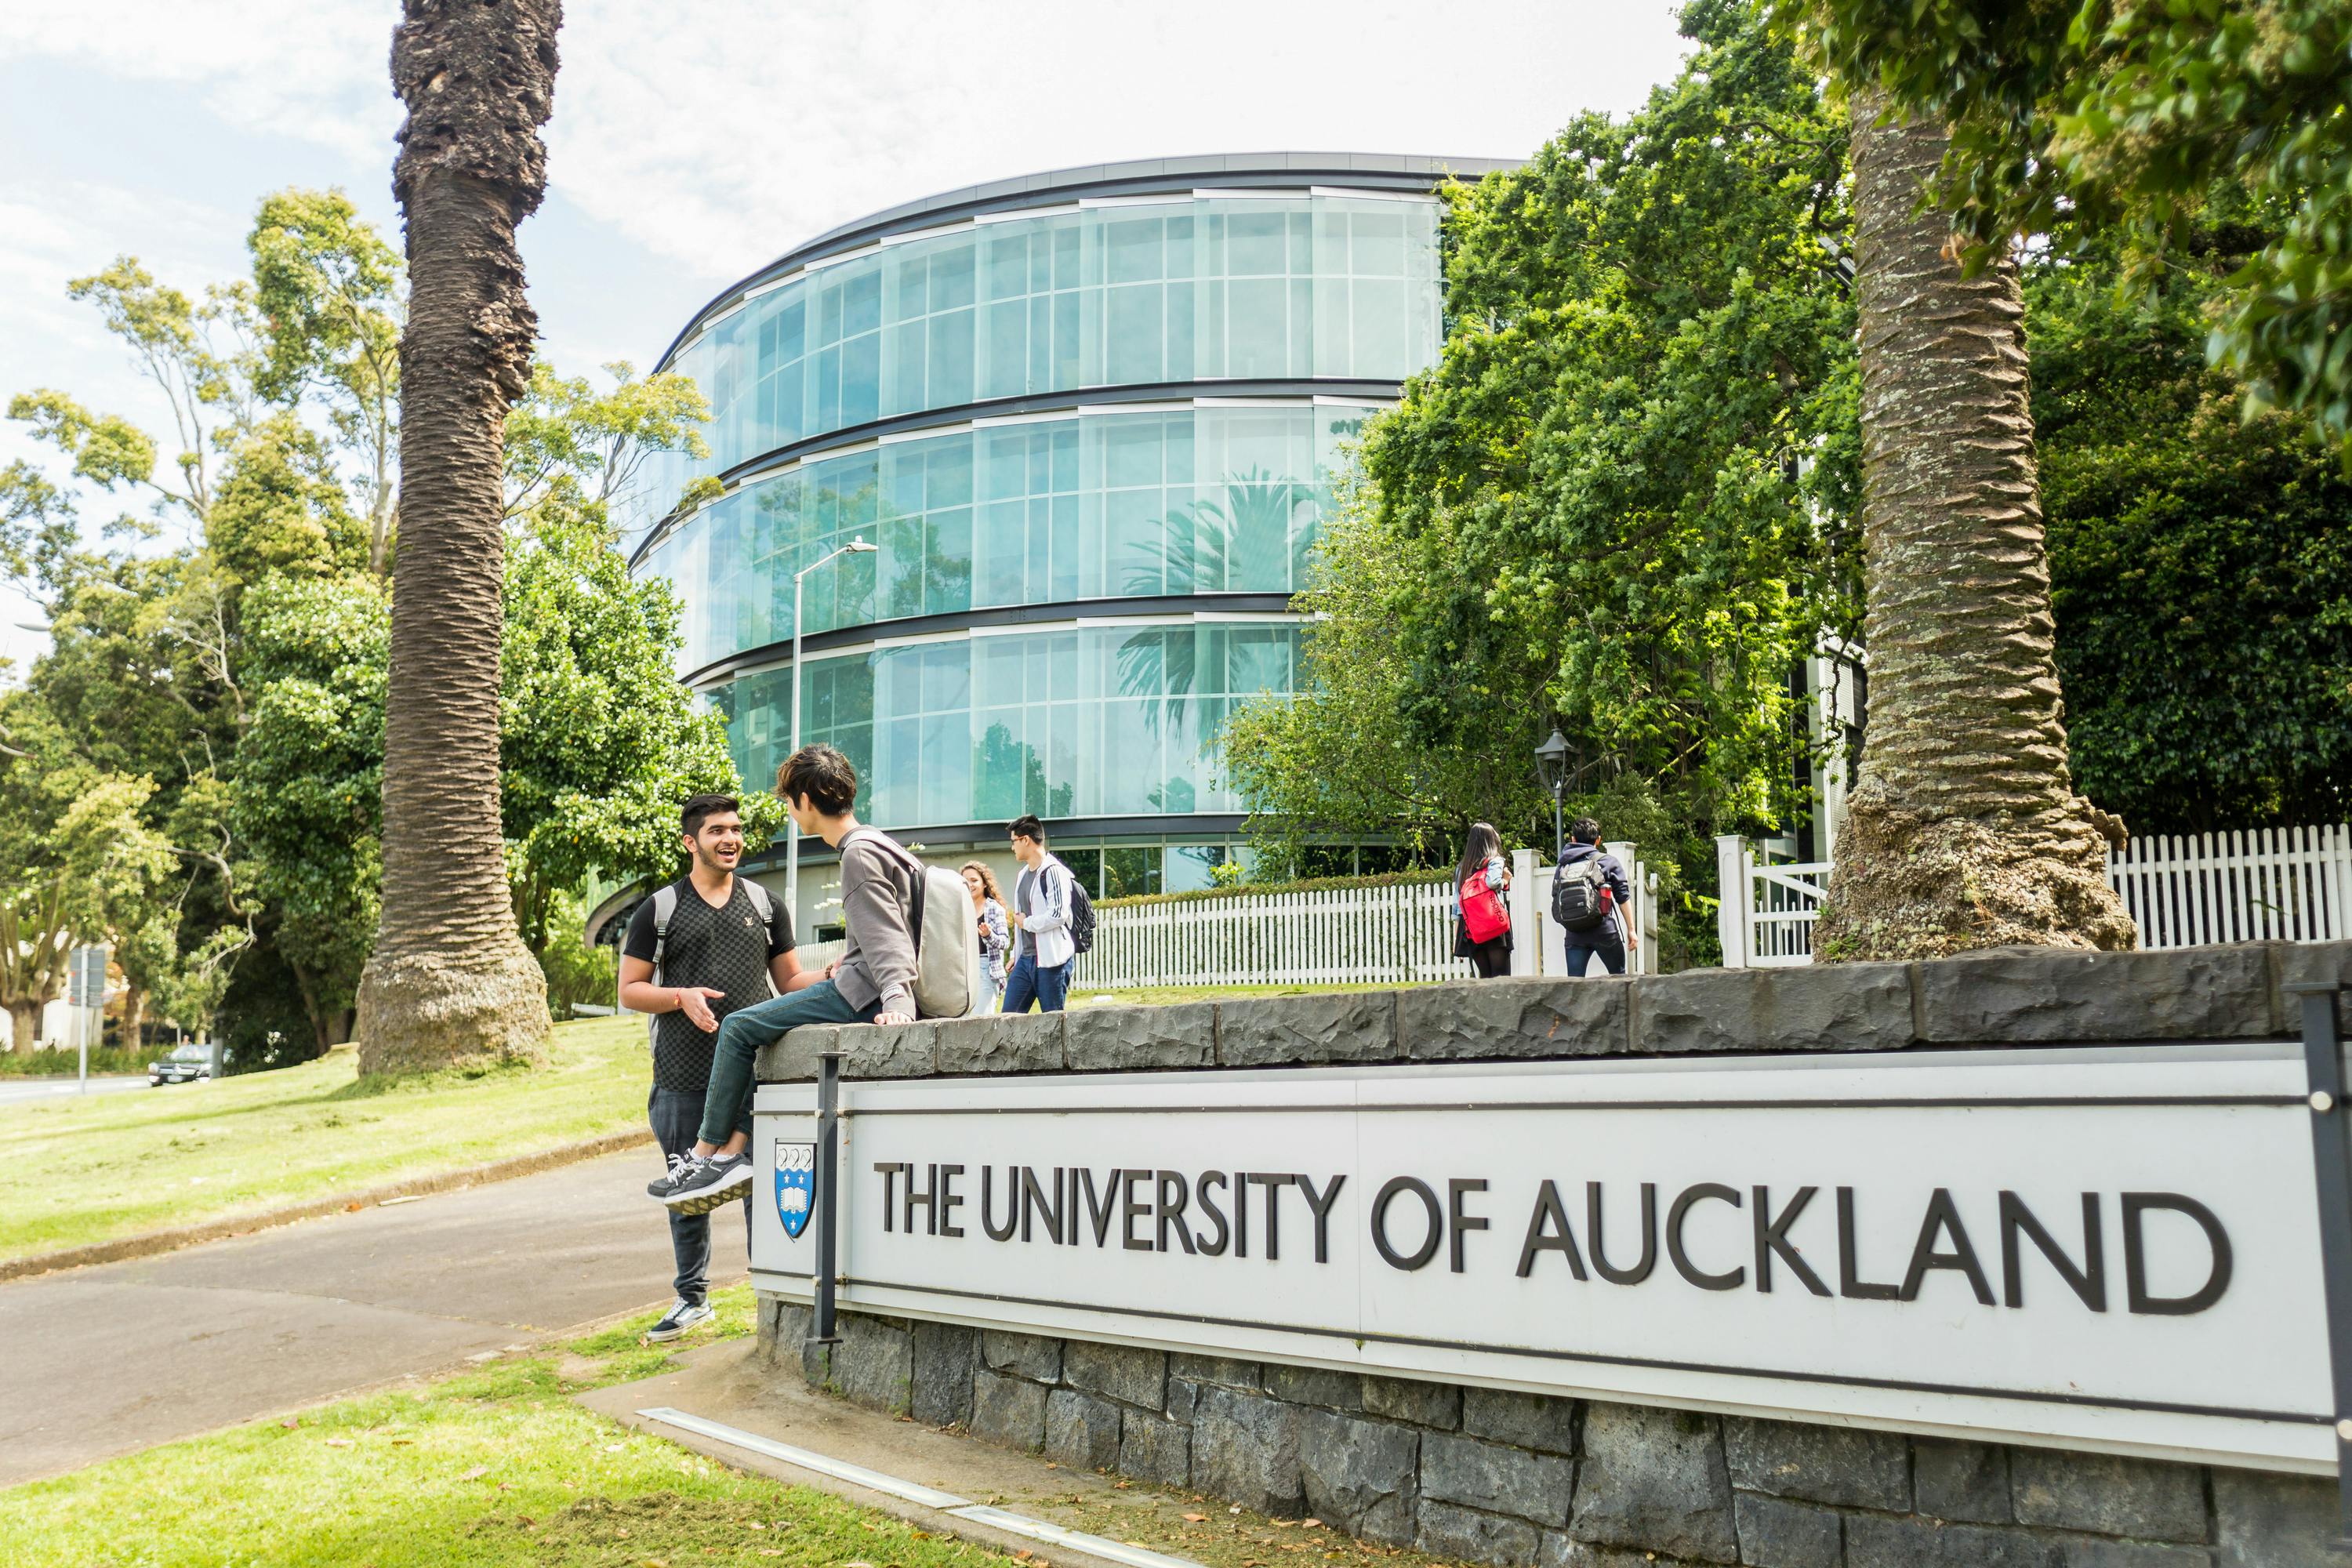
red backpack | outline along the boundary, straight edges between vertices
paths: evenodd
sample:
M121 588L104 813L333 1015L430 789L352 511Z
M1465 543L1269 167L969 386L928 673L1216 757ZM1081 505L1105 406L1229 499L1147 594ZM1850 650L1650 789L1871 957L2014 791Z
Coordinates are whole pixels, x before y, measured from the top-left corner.
M1484 942L1507 933L1511 925L1510 918L1500 891L1487 886L1483 867L1461 882L1457 895L1468 937L1473 943Z

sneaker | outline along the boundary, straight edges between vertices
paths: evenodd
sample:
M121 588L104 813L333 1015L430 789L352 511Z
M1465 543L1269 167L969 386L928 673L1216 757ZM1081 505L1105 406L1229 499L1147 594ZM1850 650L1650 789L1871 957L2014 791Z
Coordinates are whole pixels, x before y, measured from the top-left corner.
M644 1336L649 1341L658 1342L676 1339L715 1316L713 1310L703 1302L689 1303L684 1298L677 1298L665 1316Z
M662 1200L673 1212L689 1215L707 1214L745 1194L753 1177L753 1162L748 1152L697 1158L674 1181L670 1194Z
M681 1177L693 1163L690 1152L677 1152L667 1155L667 1169L665 1176L649 1184L646 1189L649 1196L665 1201L675 1191Z

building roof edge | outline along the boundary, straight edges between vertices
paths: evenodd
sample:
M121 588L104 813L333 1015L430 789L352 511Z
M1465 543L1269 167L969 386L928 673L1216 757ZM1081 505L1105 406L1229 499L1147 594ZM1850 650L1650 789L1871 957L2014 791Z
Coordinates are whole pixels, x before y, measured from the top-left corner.
M681 346L712 316L729 309L752 289L830 254L861 247L891 233L936 226L943 220L1060 203L1093 193L1150 194L1204 184L1340 184L1354 181L1433 189L1450 178L1471 178L1517 166L1520 160L1336 152L1275 152L1193 155L1081 165L1006 178L933 194L859 216L792 247L767 264L732 283L697 310L656 361L655 371L666 370Z

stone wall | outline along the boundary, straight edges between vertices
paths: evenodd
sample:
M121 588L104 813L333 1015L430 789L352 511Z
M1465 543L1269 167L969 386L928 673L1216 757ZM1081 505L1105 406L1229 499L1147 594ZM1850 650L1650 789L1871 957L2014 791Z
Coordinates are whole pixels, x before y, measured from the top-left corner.
M1065 1014L797 1029L760 1055L761 1082L814 1079L819 1051L843 1048L845 1078L1258 1067L1468 1059L1556 1059L1613 1055L1650 1056L2291 1037L2299 1030L2299 1007L2282 989L2288 981L2336 978L2352 984L2352 943L2263 943L2120 954L2024 947L1927 963L1690 972L1628 979L1512 978L1411 988L1193 1003L1155 1007L1083 1007Z
M1306 1515L1372 1542L1506 1568L1629 1568L1634 1564L1731 1563L1794 1568L2319 1568L2335 1524L2335 1488L2319 1479L1517 1394L1266 1362L1245 1362L844 1312L832 1351L806 1346L808 1310L763 1294L758 1325L765 1358L853 1401L1078 1466L1210 1493L1282 1519ZM1627 980L1497 980L1419 988L873 1027L802 1028L761 1054L763 1081L813 1078L819 1050L841 1048L849 1078L1496 1059L2293 1037L2300 1013L2281 989L2290 980L2352 977L2352 943L2110 954L2012 949L1936 963L1696 973Z
M845 1313L832 1354L807 1348L808 1310L766 1297L758 1325L765 1358L855 1402L1087 1468L1212 1494L1279 1519L1310 1517L1370 1542L1501 1568L1617 1568L1687 1563L1799 1568L2321 1568L2335 1517L2335 1487L2319 1479L1592 1402Z

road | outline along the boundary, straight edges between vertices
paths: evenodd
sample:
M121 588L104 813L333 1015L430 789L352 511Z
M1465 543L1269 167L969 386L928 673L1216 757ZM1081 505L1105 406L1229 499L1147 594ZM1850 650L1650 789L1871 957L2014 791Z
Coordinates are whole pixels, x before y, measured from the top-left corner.
M21 1104L44 1102L58 1096L71 1096L79 1092L79 1081L74 1079L59 1079L46 1076L0 1079L0 1110ZM142 1076L94 1077L89 1080L89 1092L95 1094L145 1088L148 1080Z
M673 1269L664 1216L642 1190L660 1167L648 1147L523 1178L297 1225L156 1257L0 1284L0 1488L61 1472L103 1458L427 1371L668 1300ZM740 1206L721 1215L713 1247L721 1284L741 1277L745 1254Z

